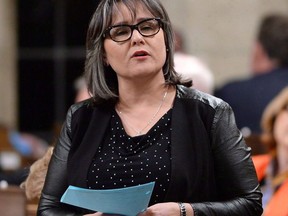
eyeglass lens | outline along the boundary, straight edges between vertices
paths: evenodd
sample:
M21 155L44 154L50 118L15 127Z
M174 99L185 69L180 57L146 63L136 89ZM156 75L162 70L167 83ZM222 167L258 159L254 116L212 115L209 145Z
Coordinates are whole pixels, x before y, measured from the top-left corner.
M159 21L155 19L148 19L150 20L145 20L135 25L125 25L115 26L111 28L109 33L112 40L119 42L122 41L129 40L131 37L134 29L137 29L139 33L143 36L151 36L157 34L160 28Z

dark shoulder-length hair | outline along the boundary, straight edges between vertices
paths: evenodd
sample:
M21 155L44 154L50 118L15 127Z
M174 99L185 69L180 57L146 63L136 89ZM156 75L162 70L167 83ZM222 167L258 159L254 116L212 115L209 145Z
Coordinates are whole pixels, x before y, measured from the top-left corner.
M269 103L265 108L263 112L261 120L262 136L262 142L267 146L269 151L273 154L274 154L276 149L277 143L275 139L274 132L275 121L277 117L282 110L287 110L288 112L288 86L287 86L278 93Z
M88 90L96 101L110 100L112 99L117 100L118 96L118 83L116 74L110 66L105 65L104 56L104 39L103 35L105 31L112 23L113 14L118 12L118 5L120 2L125 5L130 12L132 18L136 18L136 9L140 4L149 10L153 16L161 19L167 53L166 60L163 67L163 71L166 83L174 85L179 84L183 84L187 86L191 85L191 81L182 82L179 75L174 71L174 35L168 14L159 0L102 0L99 4L91 19L88 29L86 43L86 49L87 49L85 65L85 76L87 83Z

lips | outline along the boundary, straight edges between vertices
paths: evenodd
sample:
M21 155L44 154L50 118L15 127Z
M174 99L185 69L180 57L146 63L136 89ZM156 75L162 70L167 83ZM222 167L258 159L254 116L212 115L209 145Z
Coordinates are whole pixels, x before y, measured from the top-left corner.
M132 58L135 57L141 57L146 56L149 54L145 51L137 51L133 53Z

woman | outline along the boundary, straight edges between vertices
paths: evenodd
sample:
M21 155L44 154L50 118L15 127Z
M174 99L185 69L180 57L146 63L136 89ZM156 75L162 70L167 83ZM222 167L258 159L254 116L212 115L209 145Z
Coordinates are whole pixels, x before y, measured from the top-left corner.
M59 203L59 200L69 185L92 189L103 189L120 188L147 183L152 181L156 182L148 208L138 215L144 216L153 215L185 216L198 215L262 215L261 196L255 170L250 155L250 149L246 146L240 133L235 124L233 113L229 105L218 99L187 87L191 86L191 81L182 81L173 68L173 33L167 13L158 0L108 0L101 1L91 20L87 37L87 55L85 71L88 89L93 97L83 102L73 105L68 112L59 140L53 153L39 205L38 215L86 215L103 215L99 212L95 213Z
M288 189L288 144L288 87L286 87L268 104L262 116L261 124L263 132L262 137L263 143L269 148L269 154L265 155L252 156L255 164L259 181L261 182L261 186L263 193L263 199L264 215L267 216L273 215L282 216L288 215L288 195L287 197Z

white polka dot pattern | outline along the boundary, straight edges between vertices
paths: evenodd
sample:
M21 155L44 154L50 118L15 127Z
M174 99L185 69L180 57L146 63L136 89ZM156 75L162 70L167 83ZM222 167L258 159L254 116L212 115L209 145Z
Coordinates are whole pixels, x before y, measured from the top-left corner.
M150 205L156 203L163 201L170 182L171 156L170 147L172 109L170 109L150 130L147 134L135 137L131 137L125 132L120 118L116 112L113 113L111 120L111 129L107 133L107 137L102 146L99 147L91 164L87 178L87 186L91 189L107 189L127 187L145 183L155 181L155 187L151 198Z

